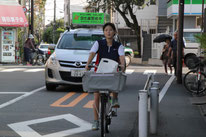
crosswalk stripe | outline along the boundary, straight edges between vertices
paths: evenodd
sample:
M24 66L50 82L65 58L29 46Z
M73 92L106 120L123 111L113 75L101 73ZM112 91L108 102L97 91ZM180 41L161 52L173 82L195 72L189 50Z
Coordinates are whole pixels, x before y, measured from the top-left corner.
M44 71L46 69L30 69L28 70L23 71L25 72L33 72Z
M0 71L1 72L9 72L20 71L24 71L26 69L22 68L15 68L13 69L5 69Z
M146 75L150 73L156 74L156 71L158 70L145 70L143 74Z
M27 92L0 92L0 94L25 94L29 92Z
M135 71L133 69L126 69L126 74L131 74Z
M46 69L42 68L37 69L39 68L33 69L19 68L14 68L12 69L0 69L0 72L13 72L17 71L26 72L36 72L43 71Z

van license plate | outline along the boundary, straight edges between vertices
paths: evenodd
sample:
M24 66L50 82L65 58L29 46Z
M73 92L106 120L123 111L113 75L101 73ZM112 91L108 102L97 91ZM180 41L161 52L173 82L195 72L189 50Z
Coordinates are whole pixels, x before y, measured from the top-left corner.
M85 71L86 70L71 70L71 77L82 77Z

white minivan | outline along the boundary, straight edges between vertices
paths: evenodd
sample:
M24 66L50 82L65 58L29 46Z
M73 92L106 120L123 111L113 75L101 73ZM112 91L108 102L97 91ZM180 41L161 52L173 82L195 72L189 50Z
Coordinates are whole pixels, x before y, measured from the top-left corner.
M193 53L197 55L199 50L199 46L200 46L198 42L196 41L195 36L196 35L200 35L201 33L201 29L195 28L197 29L184 29L183 32L183 36L185 40L185 44L186 42L184 52L185 55L189 53Z
M76 29L74 30L66 31L61 37L56 45L54 53L52 54L45 65L45 82L47 90L55 90L58 85L81 85L82 83L82 77L85 71L85 67L88 59L89 53L90 50L96 40L104 39L104 35L102 30L92 29ZM96 59L94 57L93 63L94 63Z

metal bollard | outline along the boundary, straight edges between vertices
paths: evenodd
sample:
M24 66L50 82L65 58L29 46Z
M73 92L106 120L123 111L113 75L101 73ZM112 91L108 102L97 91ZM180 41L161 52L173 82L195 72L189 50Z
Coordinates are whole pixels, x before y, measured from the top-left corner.
M141 90L140 89L138 98L139 104L139 125L138 123L139 131L139 137L147 137L148 135L148 113L147 109L148 105L148 95L147 90Z
M158 110L159 112L158 107L159 102L158 93L158 88L154 87L153 86L150 90L150 133L152 134L156 134L157 132L158 116Z
M159 82L152 82L152 87L154 87L158 88L159 91Z

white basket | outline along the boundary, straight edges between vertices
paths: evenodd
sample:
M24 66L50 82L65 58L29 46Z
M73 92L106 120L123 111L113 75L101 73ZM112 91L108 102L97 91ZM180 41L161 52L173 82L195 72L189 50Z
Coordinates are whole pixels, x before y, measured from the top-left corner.
M82 79L83 85L83 90L89 92L95 92L107 90L107 91L118 92L122 90L125 85L126 81L126 74L122 73L123 72L109 73L101 73L89 72L85 72L85 73Z

